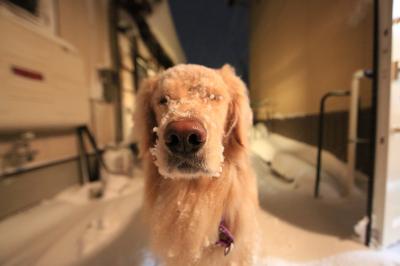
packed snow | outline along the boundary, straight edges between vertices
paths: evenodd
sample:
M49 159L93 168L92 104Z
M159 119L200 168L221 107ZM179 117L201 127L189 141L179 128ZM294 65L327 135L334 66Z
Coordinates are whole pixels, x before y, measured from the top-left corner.
M261 209L259 219L262 229L263 249L257 261L256 266L351 266L355 265L372 266L391 266L400 265L400 248L381 251L368 250L362 244L358 243L353 228L357 221L361 221L357 230L362 233L365 208L365 197L362 189L358 189L349 197L343 197L340 192L340 185L334 172L329 171L329 166L325 168L321 186L321 198L316 200L312 196L315 168L312 162L307 161L312 158L298 149L303 145L270 133L262 126L257 126L252 133L251 142L253 148L252 163L258 178ZM126 167L126 155L115 152L106 156L110 168L130 172L131 176L106 174L103 181L70 188L37 206L10 217L0 222L0 265L139 265L148 266L159 265L147 248L146 230L141 217L141 205L143 193L143 174L140 166Z

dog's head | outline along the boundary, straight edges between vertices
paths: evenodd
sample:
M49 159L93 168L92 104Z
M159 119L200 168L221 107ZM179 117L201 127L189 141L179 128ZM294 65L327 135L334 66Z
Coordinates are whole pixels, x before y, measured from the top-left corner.
M220 69L212 69L197 65L178 65L167 70L157 76L144 81L138 93L135 120L135 130L139 137L140 149L142 153L150 152L160 174L165 177L182 178L193 178L201 176L218 176L222 170L223 163L238 152L247 146L247 130L252 121L252 117L245 85L236 75L232 67L226 65Z

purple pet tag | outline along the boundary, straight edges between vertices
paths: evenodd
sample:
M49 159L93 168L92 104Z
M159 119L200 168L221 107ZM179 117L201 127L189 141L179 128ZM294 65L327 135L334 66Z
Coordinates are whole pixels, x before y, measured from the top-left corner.
M219 238L216 244L221 246L224 247L224 254L225 256L228 255L232 248L234 244L234 238L233 236L227 227L224 221L225 220L221 220L218 230L219 232Z

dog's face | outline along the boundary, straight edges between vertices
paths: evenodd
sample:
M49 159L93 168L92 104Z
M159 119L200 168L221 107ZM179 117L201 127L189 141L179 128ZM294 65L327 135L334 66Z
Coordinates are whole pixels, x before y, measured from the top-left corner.
M241 127L242 120L240 116L249 113L248 102L244 85L234 74L233 69L227 66L219 70L212 69L196 65L180 65L169 69L155 78L147 81L141 89L138 96L136 120L136 126L140 133L141 149L149 150L160 174L165 177L176 178L193 178L201 176L219 176L224 162L224 149L229 146L239 145L244 146L246 136L242 136ZM247 111L240 107L241 101L245 101Z

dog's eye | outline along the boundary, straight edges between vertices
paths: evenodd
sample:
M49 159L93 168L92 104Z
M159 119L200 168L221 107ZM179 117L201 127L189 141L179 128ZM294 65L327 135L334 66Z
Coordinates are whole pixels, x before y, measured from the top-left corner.
M164 105L168 103L168 98L166 96L162 96L159 101L160 106L161 105Z

